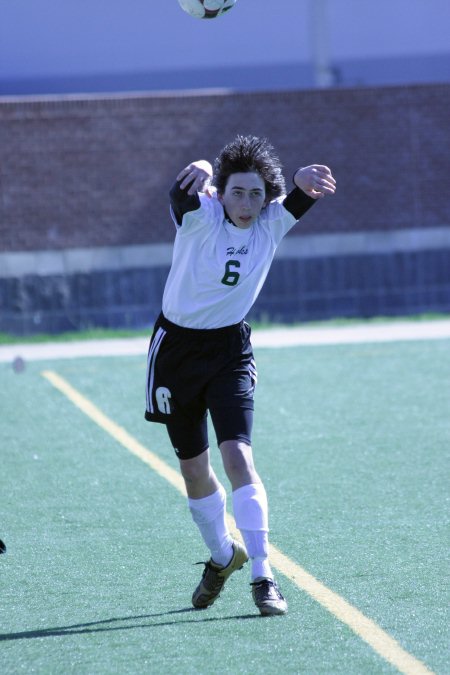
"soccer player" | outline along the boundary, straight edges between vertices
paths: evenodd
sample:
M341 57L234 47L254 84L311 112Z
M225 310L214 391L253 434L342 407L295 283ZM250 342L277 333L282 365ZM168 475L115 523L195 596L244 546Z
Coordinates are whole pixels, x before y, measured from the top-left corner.
M266 492L253 460L251 438L257 373L250 340L251 329L244 319L256 299L268 273L276 249L282 238L318 199L335 193L335 181L329 168L320 164L297 169L293 178L294 185L287 195L280 162L268 140L250 136L238 136L223 148L212 167L208 160L193 161L179 173L170 193L171 212L176 228L172 266L165 286L161 313L155 324L148 352L146 419L165 424L185 482L191 514L210 553L202 578L191 599L195 608L206 608L214 603L228 577L251 559L252 598L263 616L287 613L287 604L274 578L268 557L268 508ZM234 516L246 547L232 538L226 523L226 492L211 466L207 426L209 410L226 474L231 484Z

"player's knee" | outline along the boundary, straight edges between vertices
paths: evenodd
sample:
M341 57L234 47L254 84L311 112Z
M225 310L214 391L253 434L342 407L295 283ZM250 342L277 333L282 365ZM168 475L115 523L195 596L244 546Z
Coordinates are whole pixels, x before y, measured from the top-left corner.
M209 452L207 450L201 454L190 459L180 459L180 467L181 473L185 481L190 483L194 483L208 479L211 469L209 461Z
M251 446L241 441L223 441L220 445L225 471L232 482L241 479L251 482L256 474L253 459Z

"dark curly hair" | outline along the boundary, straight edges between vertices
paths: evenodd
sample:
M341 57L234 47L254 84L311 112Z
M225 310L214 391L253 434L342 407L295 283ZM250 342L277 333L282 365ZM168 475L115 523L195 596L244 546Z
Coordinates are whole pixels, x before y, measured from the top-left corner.
M255 172L259 174L264 181L266 190L266 198L270 201L284 194L286 189L281 163L272 145L264 138L259 138L255 136L248 136L238 135L235 139L224 147L215 161L212 182L219 194L223 194L231 174L238 173Z

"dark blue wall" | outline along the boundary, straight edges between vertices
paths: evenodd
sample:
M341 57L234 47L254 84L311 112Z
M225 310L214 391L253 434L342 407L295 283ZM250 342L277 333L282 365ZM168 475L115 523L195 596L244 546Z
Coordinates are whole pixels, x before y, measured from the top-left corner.
M450 249L428 251L362 255L352 255L276 260L258 300L249 316L249 320L288 322L322 320L337 317L360 317L408 315L431 312L450 312ZM140 328L150 326L160 310L164 285L168 270L166 266L157 268L93 272L89 274L46 276L29 275L19 278L0 279L0 331L20 335L46 332L52 334L91 327Z

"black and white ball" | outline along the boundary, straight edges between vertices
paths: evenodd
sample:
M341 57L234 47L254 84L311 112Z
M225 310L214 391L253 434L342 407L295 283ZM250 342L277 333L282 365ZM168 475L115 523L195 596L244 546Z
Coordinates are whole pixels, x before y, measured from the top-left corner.
M211 19L216 18L229 11L235 5L237 0L178 0L179 4L183 10L193 17L203 19Z

